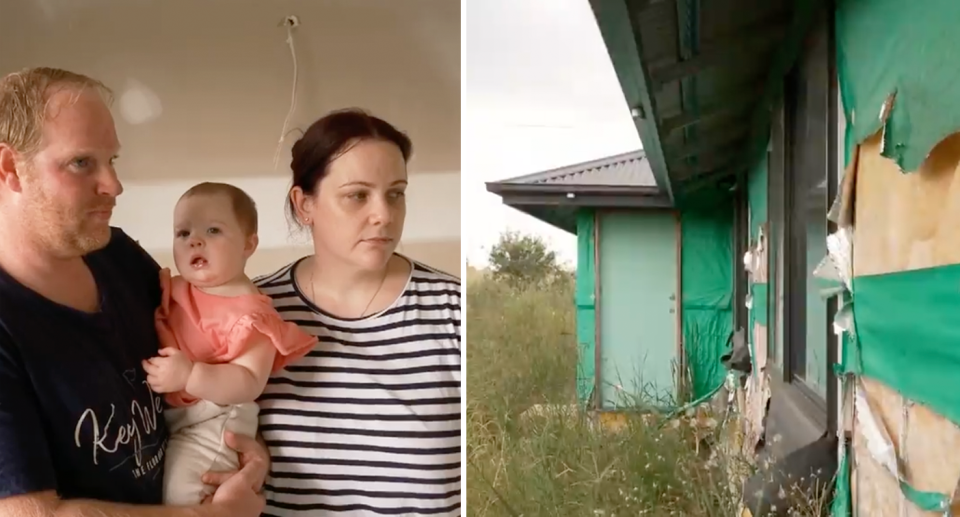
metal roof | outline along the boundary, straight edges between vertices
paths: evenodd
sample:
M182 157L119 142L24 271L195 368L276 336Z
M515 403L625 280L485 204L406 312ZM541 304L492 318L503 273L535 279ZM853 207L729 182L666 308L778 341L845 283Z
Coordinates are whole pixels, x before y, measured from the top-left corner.
M642 150L631 152L536 173L505 180L498 183L537 185L566 185L589 186L618 187L656 187L656 182L649 161Z
M571 233L576 233L576 215L579 209L592 208L667 209L672 207L671 200L664 195L658 187L648 159L642 150L622 154L486 184L488 191L501 197L505 204Z

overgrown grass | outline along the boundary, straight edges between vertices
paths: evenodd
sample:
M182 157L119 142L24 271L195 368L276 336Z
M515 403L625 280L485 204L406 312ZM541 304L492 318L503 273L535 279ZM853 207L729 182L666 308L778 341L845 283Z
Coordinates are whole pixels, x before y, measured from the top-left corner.
M735 513L736 495L731 490L720 465L706 462L703 451L697 452L695 430L681 419L659 431L655 421L630 414L617 431L602 431L590 418L575 411L526 411L535 405L570 408L576 401L575 377L577 358L573 285L559 285L550 290L514 291L489 279L468 279L468 453L468 512L475 516L676 515L729 517Z
M468 275L467 450L468 458L466 507L470 516L483 517L629 515L711 517L737 516L740 482L729 474L740 460L724 454L712 454L707 444L720 442L716 435L724 426L703 426L704 418L683 417L665 423L657 416L626 412L616 429L599 426L596 419L575 409L577 351L573 284L560 284L549 289L517 291L480 275Z

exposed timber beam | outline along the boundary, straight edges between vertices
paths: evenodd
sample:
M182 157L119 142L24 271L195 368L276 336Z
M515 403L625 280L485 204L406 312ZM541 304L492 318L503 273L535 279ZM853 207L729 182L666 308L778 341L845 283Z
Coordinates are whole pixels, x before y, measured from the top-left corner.
M787 25L782 15L778 15L772 24L768 19L740 29L734 34L705 43L703 51L691 59L677 62L674 58L667 59L663 58L649 63L649 72L652 84L657 87L692 76L706 69L721 65L727 65L734 67L746 60L756 62L758 58L765 62L769 61L767 54L773 55L786 30Z
M738 162L742 154L743 146L728 146L724 148L704 156L698 157L697 163L693 165L676 166L671 168L671 175L677 182L683 182L712 173L714 171L726 168Z
M725 147L739 143L747 136L748 128L746 125L737 125L732 130L726 131L717 131L706 134L700 135L696 142L680 146L674 146L668 147L665 151L668 162L684 160L691 157L711 153Z
M750 110L753 106L762 90L758 85L755 89L752 85L741 93L724 97L724 101L715 101L702 108L696 114L687 112L665 118L661 121L660 125L666 139L671 134L682 129L739 112Z
M741 175L746 169L746 165L741 161L728 166L717 169L708 173L689 178L682 182L684 194L689 194L716 184L726 178L733 176Z

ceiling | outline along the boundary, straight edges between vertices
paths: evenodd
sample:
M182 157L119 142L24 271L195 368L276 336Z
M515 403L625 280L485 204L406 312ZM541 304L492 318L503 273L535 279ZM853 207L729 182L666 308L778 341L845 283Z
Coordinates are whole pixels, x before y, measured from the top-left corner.
M63 67L101 79L117 93L117 123L124 149L121 163L125 179L154 180L202 176L262 176L288 173L289 149L299 134L294 131L285 143L278 168L274 169L274 155L291 102L293 64L282 20L293 13L301 22L294 35L299 77L296 108L288 127L302 129L329 110L358 105L408 131L414 142L413 172L459 172L460 166L460 2L445 0L201 0L3 0L0 4L0 48L6 49L0 57L0 74L31 66ZM132 91L153 102L145 113L160 115L144 121L121 110L131 98L123 95Z

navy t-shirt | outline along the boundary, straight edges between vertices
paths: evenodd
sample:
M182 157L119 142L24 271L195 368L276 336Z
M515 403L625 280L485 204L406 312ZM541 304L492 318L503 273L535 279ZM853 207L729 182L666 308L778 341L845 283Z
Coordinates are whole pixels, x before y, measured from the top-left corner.
M149 390L141 361L157 354L158 344L153 317L160 300L159 267L138 244L118 229L113 229L109 245L84 257L95 278L101 298L101 311L95 314L84 313L55 303L30 290L0 269L0 498L46 490L56 490L61 498L80 498L139 504L162 504L163 458L168 435L163 416L163 398Z

